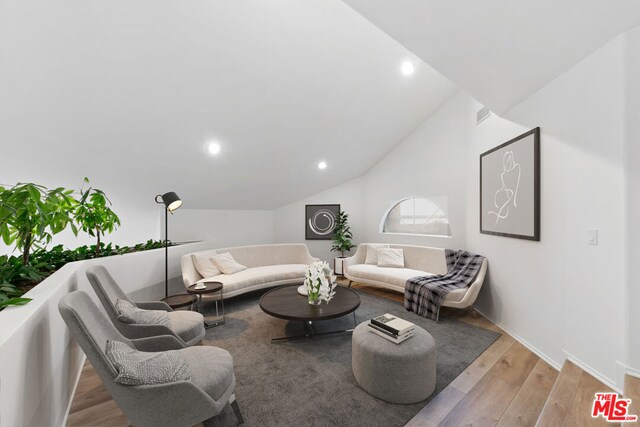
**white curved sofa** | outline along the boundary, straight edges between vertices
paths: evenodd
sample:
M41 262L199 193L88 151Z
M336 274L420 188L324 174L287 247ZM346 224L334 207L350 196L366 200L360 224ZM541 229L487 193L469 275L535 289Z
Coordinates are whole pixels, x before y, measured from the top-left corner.
M192 254L186 254L181 257L182 276L186 288L200 281L215 281L223 283L223 297L227 298L260 289L287 284L303 283L307 266L318 260L310 255L308 248L305 244L274 244L270 245L244 246L216 249L197 252L199 254L214 253L220 254L229 252L237 262L249 268L233 274L221 274L205 278L200 275L194 265Z
M410 278L418 276L445 274L447 270L444 249L431 247L407 245L385 244L386 246L403 250L405 268L399 268L379 267L373 264L365 264L366 254L370 244L365 243L359 245L354 255L344 260L343 265L345 276L350 282L354 282L386 288L404 293L406 281ZM456 308L467 308L475 302L484 280L487 269L487 262L485 258L476 278L468 287L451 291L446 297L442 306Z

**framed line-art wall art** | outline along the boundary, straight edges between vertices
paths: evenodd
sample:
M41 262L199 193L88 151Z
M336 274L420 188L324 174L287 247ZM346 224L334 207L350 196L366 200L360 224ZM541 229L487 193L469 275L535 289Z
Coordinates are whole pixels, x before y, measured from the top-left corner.
M306 240L331 240L334 235L334 231L336 223L340 210L340 204L327 204L323 205L305 205L305 236Z
M480 155L480 233L537 241L540 241L540 128L538 127L515 138Z

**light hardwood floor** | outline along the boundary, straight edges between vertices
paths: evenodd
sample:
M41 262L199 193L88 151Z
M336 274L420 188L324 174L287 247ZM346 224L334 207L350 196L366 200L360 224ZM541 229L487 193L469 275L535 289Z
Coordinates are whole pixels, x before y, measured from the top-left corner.
M444 426L499 426L504 427L531 426L580 425L581 415L589 416L590 406L593 400L592 389L599 387L588 379L569 380L578 383L568 389L572 396L571 404L563 403L565 411L561 416L553 413L538 420L549 397L551 391L564 386L556 384L557 371L491 322L472 309L466 310L443 309L441 316L454 317L463 322L501 333L501 337L496 341L414 417L406 426L413 427ZM115 403L88 362L84 367L67 422L67 426L126 426L126 419ZM383 297L402 302L403 295L396 292L362 285L354 284L355 288ZM607 423L595 422L599 426Z

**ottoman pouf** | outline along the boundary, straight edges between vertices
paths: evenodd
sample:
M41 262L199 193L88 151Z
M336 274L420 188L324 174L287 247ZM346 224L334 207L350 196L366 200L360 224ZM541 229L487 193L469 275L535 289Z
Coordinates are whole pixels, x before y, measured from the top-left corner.
M360 324L354 329L352 337L352 370L357 383L370 394L387 402L403 404L412 404L423 400L429 397L435 389L436 381L436 353L435 342L432 336L422 328L415 326L414 336L398 345L370 331L367 321Z

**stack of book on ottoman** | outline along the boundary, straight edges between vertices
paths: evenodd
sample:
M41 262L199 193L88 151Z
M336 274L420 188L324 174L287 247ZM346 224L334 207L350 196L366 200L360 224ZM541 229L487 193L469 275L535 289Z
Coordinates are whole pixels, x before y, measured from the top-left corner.
M415 325L410 322L390 314L385 314L371 319L369 325L370 331L396 344L399 344L412 336Z

